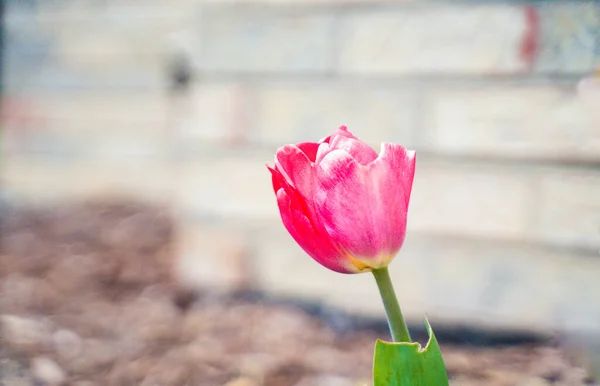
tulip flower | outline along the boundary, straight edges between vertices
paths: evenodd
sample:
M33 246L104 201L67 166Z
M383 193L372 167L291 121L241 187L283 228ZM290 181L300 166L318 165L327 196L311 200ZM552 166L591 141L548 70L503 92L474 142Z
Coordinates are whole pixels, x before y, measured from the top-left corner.
M407 214L415 167L415 152L396 144L382 143L380 154L350 132L342 125L335 133L317 142L309 142L283 146L277 150L274 167L269 167L282 220L287 230L304 251L323 266L340 273L360 273L386 267L399 251L405 238Z
M400 249L405 238L407 215L415 168L415 152L396 144L383 143L379 155L368 145L349 132L345 126L341 126L335 133L317 142L309 142L283 146L276 151L274 167L269 167L281 217L285 227L297 243L317 262L334 271L342 273L356 273L372 271L377 282L388 317L392 335L396 341L410 341L410 337L391 283L387 267Z

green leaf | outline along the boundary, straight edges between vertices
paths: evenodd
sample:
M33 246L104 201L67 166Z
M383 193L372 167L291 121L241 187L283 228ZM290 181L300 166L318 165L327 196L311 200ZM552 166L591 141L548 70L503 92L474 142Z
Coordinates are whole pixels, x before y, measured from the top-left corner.
M446 369L438 343L429 323L426 318L425 322L429 337L429 342L423 351L419 343L391 343L378 340L376 343L373 372L374 386L449 386Z

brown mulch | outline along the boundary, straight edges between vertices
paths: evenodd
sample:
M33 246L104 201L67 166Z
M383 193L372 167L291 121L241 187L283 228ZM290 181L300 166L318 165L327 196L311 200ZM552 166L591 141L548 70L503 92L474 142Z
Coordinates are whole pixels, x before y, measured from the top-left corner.
M378 335L376 331L360 330L342 336L319 318L310 315L293 305L252 302L203 294L190 294L178 288L172 275L175 253L173 220L167 210L130 202L117 203L86 203L41 210L10 210L3 214L0 226L0 385L124 385L325 386L365 385L369 383L374 342ZM448 368L455 385L575 385L592 384L585 371L573 364L564 350L552 346L529 345L490 348L442 345Z

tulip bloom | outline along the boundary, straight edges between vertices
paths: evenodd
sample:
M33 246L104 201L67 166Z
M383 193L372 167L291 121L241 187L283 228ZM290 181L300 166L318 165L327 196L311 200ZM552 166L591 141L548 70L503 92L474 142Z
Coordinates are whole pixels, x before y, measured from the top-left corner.
M283 146L277 150L274 167L269 167L281 217L285 227L302 249L323 266L340 273L358 273L386 267L402 247L405 236L407 220L407 213L415 170L415 152L396 144L382 143L380 155L368 145L359 139L342 126L333 134L317 142L309 142Z

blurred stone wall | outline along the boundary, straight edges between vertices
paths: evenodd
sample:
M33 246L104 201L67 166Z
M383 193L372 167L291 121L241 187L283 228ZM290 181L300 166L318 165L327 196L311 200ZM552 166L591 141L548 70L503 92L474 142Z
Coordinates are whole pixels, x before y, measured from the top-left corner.
M501 328L541 329L594 328L600 323L600 102L577 94L577 83L600 63L600 3L556 1L530 3L469 1L461 2L350 0L209 1L55 0L29 2L13 0L7 4L3 130L2 184L11 199L38 202L62 201L91 196L125 194L174 204L181 218L180 278L191 286L231 289L250 285L275 294L321 300L353 312L382 316L382 310L371 275L345 276L322 269L296 246L281 225L265 164L282 144L321 138L343 123L376 147L380 141L398 142L419 151L406 244L391 269L404 308L410 319L419 322L426 311L434 323L455 322ZM188 88L172 89L168 65L175 56L189 62L192 78Z

